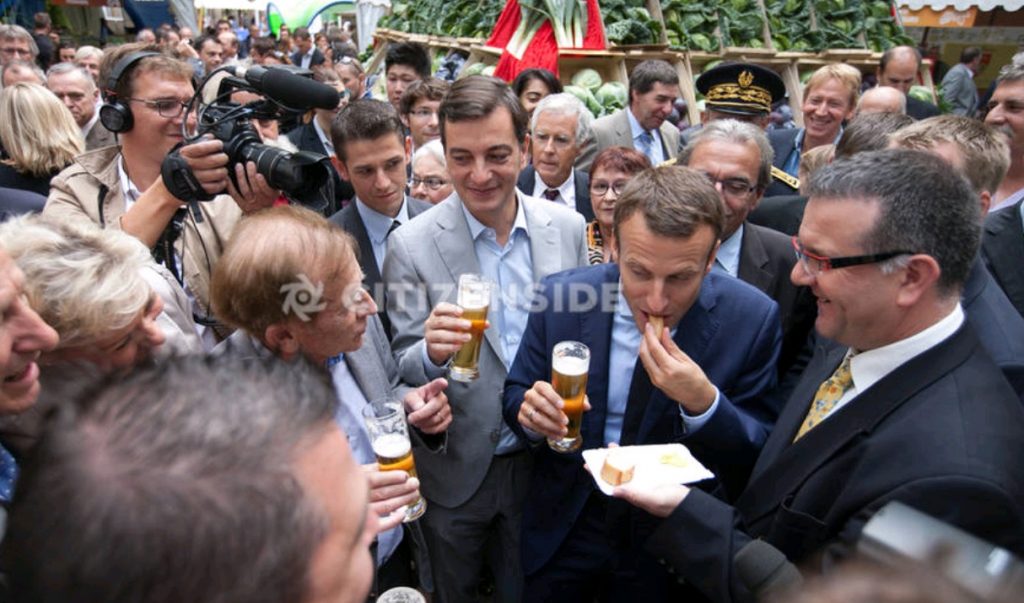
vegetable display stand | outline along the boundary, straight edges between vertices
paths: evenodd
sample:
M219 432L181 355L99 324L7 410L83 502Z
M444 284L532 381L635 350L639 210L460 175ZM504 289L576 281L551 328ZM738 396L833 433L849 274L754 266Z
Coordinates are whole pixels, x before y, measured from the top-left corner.
M664 26L664 19L659 0L600 0L600 11L610 49L619 49L623 47L659 44L668 44Z

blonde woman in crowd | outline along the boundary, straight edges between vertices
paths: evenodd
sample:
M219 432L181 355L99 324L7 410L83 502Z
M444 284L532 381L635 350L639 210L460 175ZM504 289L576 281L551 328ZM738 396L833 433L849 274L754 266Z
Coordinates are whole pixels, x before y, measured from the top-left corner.
M76 156L84 151L84 142L80 130L69 111L56 96L40 85L24 83L17 83L0 91L0 140L5 154L0 162L0 187L28 190L47 197L51 178L70 164Z
M146 247L133 237L116 230L103 230L91 225L61 221L50 217L29 216L16 218L0 224L0 241L24 275L24 289L29 306L61 336L57 348L40 355L42 392L36 413L20 416L15 427L8 423L0 427L0 437L16 450L22 450L35 439L38 419L55 400L54 394L73 388L81 366L102 373L125 371L150 360L158 351L194 352L201 349L184 291L162 266L155 263Z

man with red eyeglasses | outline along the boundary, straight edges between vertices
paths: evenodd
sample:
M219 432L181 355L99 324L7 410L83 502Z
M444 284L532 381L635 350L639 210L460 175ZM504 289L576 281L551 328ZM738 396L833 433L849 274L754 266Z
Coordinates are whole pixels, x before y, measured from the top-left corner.
M745 490L729 502L701 490L674 485L655 488L626 484L613 493L664 519L646 543L648 551L665 560L685 582L713 601L742 601L764 597L764 574L754 569L790 563L825 572L852 550L868 518L887 503L896 499L1019 555L1024 549L1024 512L1019 504L1024 488L1016 469L1024 449L1024 408L1004 376L982 347L960 304L960 296L979 245L981 212L968 183L942 160L928 153L900 149L863 153L825 168L810 182L810 199L794 246L799 260L791 275L795 284L810 286L818 301L816 332L836 343L818 348L766 441Z

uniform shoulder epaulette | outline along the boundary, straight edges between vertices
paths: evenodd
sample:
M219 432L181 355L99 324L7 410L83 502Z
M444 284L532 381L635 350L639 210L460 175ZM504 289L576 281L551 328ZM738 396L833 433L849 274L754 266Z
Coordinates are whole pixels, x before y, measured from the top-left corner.
M771 174L774 179L780 181L794 190L798 190L800 182L799 179L789 174L776 166L772 166L771 170Z

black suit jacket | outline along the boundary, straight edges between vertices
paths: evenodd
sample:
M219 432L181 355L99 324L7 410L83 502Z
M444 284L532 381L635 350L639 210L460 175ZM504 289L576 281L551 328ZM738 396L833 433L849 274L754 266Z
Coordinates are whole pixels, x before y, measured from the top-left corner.
M309 67L311 69L316 66L324 64L326 59L322 52L318 48L314 48ZM296 51L290 57L293 64L297 66L301 66L302 53L300 51Z
M992 275L1020 314L1024 317L1024 230L1021 219L1021 201L1015 205L990 214L986 220L982 244L983 257Z
M588 174L581 170L577 169L574 172L574 181L576 201L576 209L585 219L589 223L595 219L589 193L589 178ZM530 165L521 171L517 183L517 188L525 194L532 196L534 190L536 179L536 172L534 166Z
M312 122L298 127L287 134L288 140L302 151L308 151L326 156L330 156L320 139ZM331 216L347 204L355 195L354 190L348 181L343 180L332 164L330 170L333 182L334 200L327 208L322 209L314 208L326 217Z
M853 544L870 515L890 500L900 501L1019 554L1024 550L1024 513L1019 505L1024 489L1017 467L1024 452L1024 409L1002 375L983 350L972 327L966 323L947 340L906 362L794 443L793 439L820 384L836 369L847 349L837 346L819 347L804 377L784 409L757 462L748 487L732 506L702 491L692 490L647 543L649 550L667 560L680 576L715 601L745 601L751 598L734 571L733 560L737 551L754 538L760 538L783 552L793 563L801 563L830 543L829 556L842 553L845 545Z
M358 246L358 255L359 263L364 275L363 285L371 292L378 307L378 315L389 339L391 338L390 321L387 315L387 306L384 294L383 280L375 259L373 247L364 223L357 209L355 201L343 209L331 216L330 220L340 226L354 238ZM433 207L431 204L406 196L409 218L411 219Z
M907 105L907 115L916 120L920 120L939 115L940 111L938 107L931 103L919 100L911 96L906 95Z
M808 197L796 195L785 195L783 196L767 197L763 198L755 209L748 216L748 222L769 228L790 236L797 236Z
M801 129L796 128L771 130L767 132L769 141L774 153L773 166L781 169L795 146L795 140ZM764 193L764 197L798 194L796 190L781 181L774 179Z
M759 289L779 304L783 338L778 364L780 375L784 375L805 344L816 319L816 300L808 287L798 287L791 282L790 275L796 259L790 238L771 229L745 222L739 260L738 278Z

